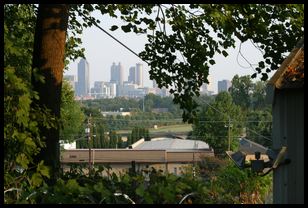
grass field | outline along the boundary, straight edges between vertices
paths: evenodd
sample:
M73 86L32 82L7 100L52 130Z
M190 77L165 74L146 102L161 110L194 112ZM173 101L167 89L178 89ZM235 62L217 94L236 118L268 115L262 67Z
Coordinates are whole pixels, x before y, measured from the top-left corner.
M183 132L187 132L192 130L192 128L191 124L182 124L178 125L164 126L159 127L159 125L157 129L151 128L149 130L150 133L167 132L172 132L176 133Z
M162 126L158 126L158 128L157 129L151 128L149 128L149 132L152 133L162 133L166 132L177 133L187 132L192 131L192 125L190 124L177 124L179 125ZM131 133L131 130L118 130L117 133L120 134L124 134Z

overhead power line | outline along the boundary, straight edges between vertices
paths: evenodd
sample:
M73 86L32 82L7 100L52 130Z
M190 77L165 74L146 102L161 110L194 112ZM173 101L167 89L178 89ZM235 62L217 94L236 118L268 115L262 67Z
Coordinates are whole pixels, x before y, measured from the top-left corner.
M263 138L269 141L273 141L273 140L260 134L255 131L252 130L248 128L246 128L246 129L255 134L262 137Z
M92 117L93 120L103 120L109 122L120 121L137 122L182 122L182 118L174 119L170 119L166 120L160 119L152 120L154 119L135 119L137 120L131 119L113 119L97 117ZM259 122L266 123L272 123L272 121L253 120L252 120L248 121L230 121L233 123L255 123ZM229 122L225 120L198 120L199 123L204 123L209 122L207 123L216 122Z
M79 11L77 11L78 13L88 20L92 22L92 24L93 24L98 28L109 36L124 47L132 53L138 57L143 61L147 63L148 64L149 64L148 62L144 60L135 52L119 40L104 29L98 25L95 21L93 21L89 18L83 14Z

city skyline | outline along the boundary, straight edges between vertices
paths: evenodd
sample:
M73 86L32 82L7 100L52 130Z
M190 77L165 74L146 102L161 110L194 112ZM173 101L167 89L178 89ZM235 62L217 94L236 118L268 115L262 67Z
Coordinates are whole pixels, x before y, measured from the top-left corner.
M90 86L92 87L95 81L110 81L110 73L108 73L113 62L118 63L120 61L124 68L124 76L126 81L129 74L129 68L135 66L137 62L143 64L143 83L145 87L152 87L153 83L149 78L149 66L143 61L107 35L95 27L94 27L84 29L83 34L81 38L83 42L82 46L85 48L85 57L91 66L90 81ZM262 60L263 60L261 52L250 42L246 42L242 44L237 40L235 49L228 49L227 51L229 55L227 58L222 55L213 56L216 64L210 67L209 73L212 77L214 90L215 94L218 92L217 82L221 80L231 80L237 73L239 76L252 75L255 71L251 68L249 64L255 64ZM108 30L113 25L122 25L123 23L121 19L112 18L107 15L103 16L96 12L92 15L99 19L104 20L101 26L131 49L137 53L141 52L147 42L147 37L143 34L137 35L133 33L126 33L121 30L117 30L112 32ZM69 64L68 69L64 74L69 75L77 75L77 64L80 58ZM253 79L253 81L257 81L261 78ZM238 52L241 47L241 53ZM268 75L271 76L272 72ZM249 63L246 62L247 59Z

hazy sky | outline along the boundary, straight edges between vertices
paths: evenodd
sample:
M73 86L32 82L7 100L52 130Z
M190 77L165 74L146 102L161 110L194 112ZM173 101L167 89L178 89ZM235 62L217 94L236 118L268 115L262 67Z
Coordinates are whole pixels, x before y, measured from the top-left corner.
M125 48L95 26L90 28L84 29L82 36L83 46L85 49L85 56L90 65L90 87L93 87L95 81L110 81L110 67L114 61L117 65L119 61L124 67L124 81L127 81L129 68L137 63L142 63L144 68L144 86L152 87L152 82L149 78L148 65L139 58ZM230 55L226 58L222 55L215 56L215 60L216 64L210 68L210 74L212 77L213 85L213 89L217 94L217 81L225 79L231 80L235 74L244 75L250 75L254 73L253 69L247 67L248 65L243 58L239 56L237 61L237 57L240 43L236 42L236 48L227 50ZM147 40L145 35L137 35L134 33L125 33L120 29L111 32L109 29L112 25L123 25L121 20L104 15L98 14L97 12L93 15L101 20L100 26L106 30L130 48L137 53L142 51ZM242 44L241 50L243 55L253 64L255 64L262 59L262 55L260 51L253 46L250 42ZM69 65L69 70L64 74L77 75L77 65L80 59L77 60ZM246 68L241 67L238 62L243 66L246 66Z

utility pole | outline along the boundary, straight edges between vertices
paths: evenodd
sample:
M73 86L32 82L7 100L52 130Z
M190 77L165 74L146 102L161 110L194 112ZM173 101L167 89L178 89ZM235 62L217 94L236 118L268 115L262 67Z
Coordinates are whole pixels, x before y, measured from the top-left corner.
M230 132L231 124L231 120L229 115L227 115L228 117L228 151L230 151L231 147L231 137ZM224 114L224 113L210 105L211 104L206 103L207 105L216 111L222 114ZM227 127L226 124L225 127Z
M231 142L230 131L230 127L231 123L230 125L231 120L230 122L230 117L228 117L228 122L229 120L228 127L228 151L232 150L231 149Z
M145 108L144 103L145 95L143 95L143 112L145 112Z
M90 172L92 168L91 161L91 120L90 122L91 117L91 113L90 116L90 118L89 117L88 120L86 131L88 138L89 154L89 172Z

